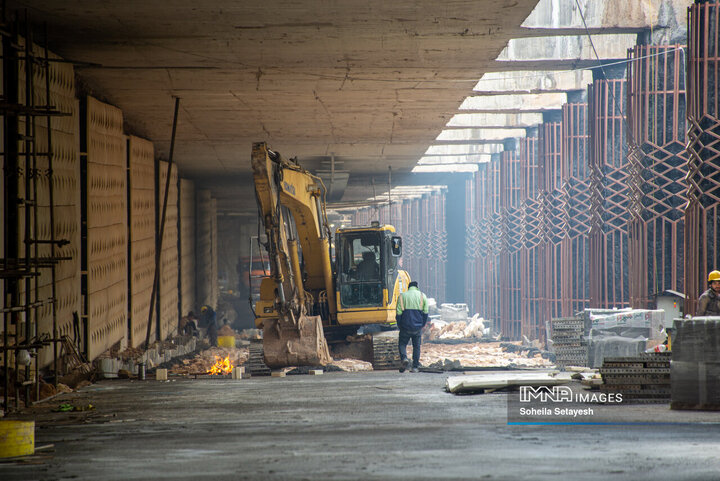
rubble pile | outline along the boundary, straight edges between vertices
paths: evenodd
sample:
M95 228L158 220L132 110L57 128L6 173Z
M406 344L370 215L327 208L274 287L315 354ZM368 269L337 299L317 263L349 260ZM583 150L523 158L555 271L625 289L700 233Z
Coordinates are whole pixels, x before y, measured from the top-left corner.
M332 361L329 365L337 368L342 371L348 372L371 371L373 370L372 363L360 360L354 359L337 359Z
M248 360L249 356L249 349L242 347L229 348L213 347L212 348L199 352L194 358L182 360L180 364L174 364L168 371L171 373L183 375L192 374L203 373L207 372L216 361L216 357L225 358L227 355L234 366L240 366Z
M524 347L519 343L479 342L475 343L453 344L424 344L421 351L421 364L426 367L442 369L455 369L475 367L553 367L552 361L544 357L542 352L534 348ZM507 345L517 346L517 348L510 349Z
M461 321L447 322L443 320L435 319L430 320L423 337L424 341L451 340L457 340L466 339L470 341L483 338L489 334L489 329L485 327L484 320L477 314L467 321Z

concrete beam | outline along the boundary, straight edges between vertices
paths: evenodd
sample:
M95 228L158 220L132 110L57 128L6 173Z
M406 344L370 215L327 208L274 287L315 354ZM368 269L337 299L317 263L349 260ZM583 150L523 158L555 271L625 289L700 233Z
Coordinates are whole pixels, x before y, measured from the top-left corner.
M481 112L505 112L509 111L532 112L540 112L547 110L560 109L564 103L567 103L567 95L565 92L557 93L543 93L511 95L494 95L490 96L480 95L474 95L469 97L464 100L460 107L460 112L466 111Z
M521 38L511 39L506 47L497 58L498 63L521 61L538 61L597 60L589 39L585 34L580 36L555 36L532 38ZM593 36L593 43L600 59L612 59L625 60L627 56L627 50L635 45L637 41L637 36L632 34L610 34Z
M492 128L497 127L508 128L532 126L542 122L542 114L536 113L460 113L453 116L448 123L446 127L463 127L461 128L473 127Z
M467 154L465 155L439 156L424 156L418 161L418 165L440 164L459 163L479 163L488 162L491 158L491 154Z
M508 128L504 129L498 128L494 129L474 128L463 128L455 130L460 134L455 138L449 137L444 130L435 142L449 145L454 144L470 144L497 143L507 138L521 138L526 136L526 128Z
M563 93L563 91L584 89L593 81L592 74L589 70L577 70L575 71L521 71L493 72L484 74L473 90L473 95L497 95L520 94L556 93Z
M430 146L424 156L442 156L465 155L475 154L480 155L489 155L495 153L499 153L503 151L502 144L476 144L469 143L465 144L452 144L436 145Z
M691 0L667 0L645 1L611 0L579 0L580 9L579 11L575 0L539 0L535 8L522 24L523 29L539 28L568 29L584 29L583 15L589 29L598 30L603 29L609 31L627 29L660 28L674 24L683 24L685 20L684 14Z
M473 163L474 164L447 164L425 165L418 165L412 169L412 173L471 173L479 171L478 165Z

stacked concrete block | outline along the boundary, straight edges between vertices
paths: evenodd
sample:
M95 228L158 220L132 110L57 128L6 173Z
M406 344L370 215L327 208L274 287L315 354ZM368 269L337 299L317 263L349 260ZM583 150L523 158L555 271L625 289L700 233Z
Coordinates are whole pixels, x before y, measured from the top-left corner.
M720 410L720 318L696 318L688 320L677 320L674 325L676 333L672 345L671 380L671 409L704 409Z
M129 318L130 346L139 347L146 340L148 320L152 318L151 325L151 340L155 340L155 313L150 313L150 302L153 285L155 266L155 187L154 182L155 172L154 148L152 143L130 135L128 142L129 196L129 235L130 249L129 260L130 264L129 289Z
M86 145L82 146L86 155L86 177L87 209L84 213L87 232L85 248L87 277L85 284L86 319L88 344L87 351L90 359L94 359L125 336L127 315L127 241L126 140L123 134L123 116L119 109L101 102L91 97L87 97L84 124Z
M196 264L195 235L196 216L195 201L195 190L194 183L186 179L180 179L179 190L180 244L180 313L182 317L192 311L196 310L195 293L196 288L195 279Z
M178 185L177 165L173 165L170 174L170 180L168 194L160 262L158 306L160 323L159 339L164 339L177 332L179 316L178 307L179 292L178 285ZM159 233L165 193L165 188L168 170L168 162L160 161L158 172L157 204L158 222L157 229Z

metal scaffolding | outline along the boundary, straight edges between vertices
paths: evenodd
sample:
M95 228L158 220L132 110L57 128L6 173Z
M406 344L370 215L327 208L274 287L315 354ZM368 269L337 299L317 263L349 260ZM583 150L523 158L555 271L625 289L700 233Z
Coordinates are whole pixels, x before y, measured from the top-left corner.
M69 348L68 342L58 335L56 278L57 262L70 258L58 256L57 249L69 241L56 238L52 130L52 119L63 114L52 104L50 82L50 60L47 43L38 56L30 31L28 19L25 14L23 36L20 36L20 22L3 20L2 35L3 63L3 93L0 108L3 117L4 155L4 196L3 200L4 230L3 257L0 261L0 278L4 280L2 348L3 355L4 409L8 411L20 408L22 390L25 406L29 405L32 397L39 398L40 381L38 356L41 349L52 345L54 379L57 384L59 351L58 342ZM52 318L52 332L40 332L40 309L49 307ZM50 298L42 298L40 280L42 273L50 271ZM40 225L44 220L38 210L41 206L49 210L49 226ZM45 151L41 151L39 139L44 128ZM39 78L44 79L44 85L36 86L35 81ZM42 98L35 98L38 91L44 91Z

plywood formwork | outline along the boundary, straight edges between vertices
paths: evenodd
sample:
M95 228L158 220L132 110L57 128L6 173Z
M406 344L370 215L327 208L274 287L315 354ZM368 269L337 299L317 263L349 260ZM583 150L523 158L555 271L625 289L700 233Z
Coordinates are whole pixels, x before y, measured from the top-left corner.
M196 303L195 264L196 260L195 243L196 222L195 187L193 181L186 179L180 179L179 189L180 241L180 305L181 315L186 315L191 311L197 311Z
M563 189L566 200L565 213L567 224L567 235L562 242L561 278L562 282L562 317L569 317L589 306L589 236L591 215L590 210L590 174L588 162L588 103L571 103L563 105L562 144L563 181Z
M212 199L210 190L197 190L196 221L196 274L196 302L200 305L209 305L215 308L217 301L217 242L216 204Z
M630 294L633 307L649 307L654 295L667 290L684 292L684 218L687 201L687 175L685 87L685 57L682 45L645 45L635 47L631 52L628 73L628 119L634 141L639 149L638 156L629 156L629 161L634 163L632 183L636 192L637 208L633 209L634 217L631 226L629 263L631 273Z
M85 287L87 334L88 340L87 353L90 359L94 359L125 336L127 311L127 236L126 141L122 130L124 117L119 109L88 96L85 101L84 133L86 140L86 182L87 202L84 214L87 228L85 248L87 270Z
M716 2L694 3L689 9L687 109L688 134L688 204L685 216L685 291L686 295L685 314L695 314L697 299L707 285L707 273L720 267L720 150L716 141L720 135L720 56L717 51L720 46L718 22L720 15L720 5Z
M629 307L628 236L628 223L630 219L629 203L630 199L629 182L630 175L627 160L627 142L625 124L626 80L622 79L597 80L588 87L591 182L591 210L592 214L590 238L590 306L600 308Z
M156 204L155 195L155 167L154 148L151 142L131 135L128 140L128 173L129 183L128 187L129 211L128 227L129 233L129 276L128 280L129 302L128 313L129 317L128 328L130 338L129 343L132 347L138 347L146 340L148 320L151 322L151 340L156 338L156 320L155 309L151 314L150 307L151 296L155 271L156 232L155 219Z
M20 141L21 160L26 152L36 152L30 159L29 169L23 169L18 178L21 198L35 198L37 206L33 211L38 218L31 220L30 238L42 240L63 239L68 241L68 245L52 247L48 244L32 245L40 257L68 257L55 266L55 293L52 287L53 276L51 269L41 269L40 275L31 282L31 298L40 300L51 299L55 294L56 304L47 303L35 311L38 333L75 336L72 313L80 311L80 177L78 121L79 106L75 94L75 77L72 65L62 62L50 62L48 69L34 65L30 89L32 96L25 95L28 91L25 75L25 63L23 59L19 63L19 100L28 105L41 106L44 110L48 105L64 114L60 116L35 116L28 125L20 116L19 132L33 137L32 143ZM38 355L38 366L43 367L51 363L53 356L53 347L41 349ZM25 191L25 172L31 171L33 162L35 186L27 197ZM20 211L20 245L24 247L24 213ZM34 44L31 51L36 58L44 58L44 49ZM54 211L51 216L50 186L52 182ZM23 282L20 286L21 299L23 300L27 284ZM53 333L53 308L55 313L57 333ZM49 52L47 58L59 60L59 56ZM54 233L50 229L54 223ZM24 45L22 37L19 42Z
M157 305L159 312L160 328L159 339L165 339L170 335L176 333L179 319L178 304L179 295L178 286L178 198L178 183L177 166L173 165L170 171L170 181L169 185L161 251L159 284ZM162 214L168 170L168 162L160 161L158 171L157 199L156 197L158 218L157 231L160 232L162 219ZM214 278L217 279L217 270Z

